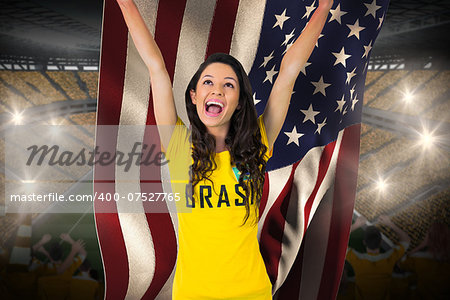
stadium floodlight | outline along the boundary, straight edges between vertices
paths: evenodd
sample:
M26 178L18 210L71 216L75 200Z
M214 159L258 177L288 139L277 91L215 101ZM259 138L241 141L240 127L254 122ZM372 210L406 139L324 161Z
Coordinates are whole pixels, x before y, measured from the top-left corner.
M48 124L54 126L56 126L61 125L62 121L55 118L52 118L52 120L51 118L49 122L48 120Z
M379 178L376 183L376 186L378 190L382 193L384 193L386 190L388 186L388 185L385 179L381 178Z
M429 148L433 146L435 142L435 137L430 132L425 129L424 130L421 134L420 132L420 141L424 148L428 149Z
M408 104L412 101L414 97L413 93L412 93L409 91L408 91L404 93L403 101L406 103L408 103Z
M23 118L22 114L23 112L18 113L16 112L11 115L13 115L12 118L12 123L13 121L15 125L21 125L22 123Z
M22 183L27 184L34 183L37 181L33 180L22 180Z

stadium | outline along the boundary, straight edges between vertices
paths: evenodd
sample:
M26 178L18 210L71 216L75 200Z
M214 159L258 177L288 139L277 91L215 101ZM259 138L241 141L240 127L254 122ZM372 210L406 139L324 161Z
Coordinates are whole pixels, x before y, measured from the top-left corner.
M375 224L382 232L382 251L386 252L399 242L399 237L390 227L377 224L379 215L386 215L411 238L409 250L421 245L431 225L436 222L450 225L450 57L446 45L450 44L450 2L441 0L397 0L390 3L381 32L372 50L365 85L360 142L360 154L354 220L361 216L367 219L367 225ZM41 135L40 126L75 125L67 138L73 144L81 144L94 149L100 55L102 1L73 1L69 2L46 0L2 0L0 25L0 117L2 138L0 142L0 162L2 169L0 176L0 270L0 292L12 299L32 297L29 291L37 284L37 278L24 278L20 288L8 286L8 279L4 275L12 258L11 254L18 245L36 245L46 233L52 235L52 241L59 241L60 234L67 233L76 240L82 238L92 270L96 270L98 285L95 296L100 299L104 289L103 265L96 232L92 206L85 206L75 213L56 213L65 209L62 204L51 205L44 211L25 214L5 213L7 180L17 180L33 185L33 179L14 166L14 143L4 137L17 126L26 125L33 130L30 135ZM83 195L92 193L93 170L87 166L70 172L55 167L47 179L59 184L50 183L40 184L40 192L51 188L54 193ZM398 270L392 274L398 283L391 288L397 299L409 299L417 286L412 275ZM363 251L363 230L358 230L351 233L349 246ZM66 256L71 251L68 243L59 242ZM347 280L351 286L354 273L350 267ZM353 295L346 295L343 287L341 299L353 299ZM30 229L31 234L22 236L25 227ZM37 254L37 259L46 259L42 254Z

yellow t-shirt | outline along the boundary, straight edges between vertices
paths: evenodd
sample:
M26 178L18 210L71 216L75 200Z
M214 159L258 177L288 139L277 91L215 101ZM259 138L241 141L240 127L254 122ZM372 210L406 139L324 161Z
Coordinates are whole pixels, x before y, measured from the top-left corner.
M417 291L420 299L450 299L450 261L441 261L434 259L432 254L429 252L417 252L399 263L401 268L415 273L417 277Z
M73 300L77 300L92 299L92 300L100 298L99 291L100 293L100 287L99 282L87 276L73 276L70 282L69 294L68 299Z
M195 186L194 201L185 198L186 187L189 182L189 167L192 163L191 152L191 145L189 141L189 131L179 119L170 141L166 155L169 161L172 190L179 193L181 200L177 202L179 248L173 290L172 299L272 299L271 284L259 248L257 237L257 225L253 221L257 217L253 203L250 208L250 217L246 223L242 225L246 211L244 204L244 191L238 184L237 174L231 165L230 154L227 150L216 154L215 161L217 168L209 177L214 184L205 179ZM262 142L267 146L267 138L262 118L258 118L258 123L262 137ZM272 155L267 153L267 159Z
M360 253L352 249L348 249L346 257L347 261L352 265L355 275L356 299L389 299L389 293L393 269L396 262L402 257L409 245L410 244L402 242L386 252L379 254Z

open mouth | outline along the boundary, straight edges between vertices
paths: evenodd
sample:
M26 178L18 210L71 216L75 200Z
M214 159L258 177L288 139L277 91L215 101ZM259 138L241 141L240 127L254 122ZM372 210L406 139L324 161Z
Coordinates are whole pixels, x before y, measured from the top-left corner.
M209 101L205 104L205 111L206 115L213 117L220 115L223 110L224 104L221 102L213 100Z

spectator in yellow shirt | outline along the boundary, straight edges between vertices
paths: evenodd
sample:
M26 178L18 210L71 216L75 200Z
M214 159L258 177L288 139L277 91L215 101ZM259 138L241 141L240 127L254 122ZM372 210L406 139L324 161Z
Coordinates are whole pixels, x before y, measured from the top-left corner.
M402 257L409 246L410 239L407 234L391 221L389 217L381 215L378 219L378 223L388 226L394 230L398 236L400 244L383 253L380 252L380 248L382 239L381 234L378 228L374 226L368 226L365 230L363 242L366 248L366 253L361 253L349 247L346 258L353 268L355 275L355 293L356 299L389 299L389 291L391 282L392 272L396 262ZM351 227L351 232L363 226L367 221L364 217L360 216Z
M421 244L410 252L405 259L400 262L399 266L406 271L412 272L416 275L417 281L417 288L413 299L450 299L450 229L445 223L434 222L430 227L424 239Z

